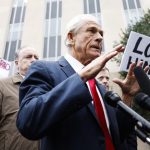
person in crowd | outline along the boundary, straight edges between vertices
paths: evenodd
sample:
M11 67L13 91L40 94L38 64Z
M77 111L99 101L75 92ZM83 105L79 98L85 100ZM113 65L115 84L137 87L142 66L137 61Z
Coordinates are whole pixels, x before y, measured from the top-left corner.
M108 61L119 53L124 51L124 47L121 45L116 46L112 51L101 56L103 36L103 31L98 20L93 15L83 14L72 19L67 25L65 35L65 42L68 49L68 54L56 61L37 61L32 64L27 75L26 76L20 87L20 107L17 118L17 126L19 130L26 138L34 140L41 139L41 150L122 150L124 141L128 138L128 136L134 129L135 123L130 116L129 116L121 110L110 106L104 100L105 89L99 85L95 80L96 75L99 73ZM132 101L133 95L140 89L134 75L133 70L136 65L135 63L130 65L128 74L125 80L115 80L116 83L121 86L122 92L122 97Z
M110 89L110 73L108 68L106 67L104 67L98 74L96 77L97 81L101 84L104 85L107 91Z
M6 78L0 79L0 150L38 150L39 148L39 142L35 141L30 141L22 136L19 132L16 126L16 118L19 108L19 86L25 75L29 67L34 61L38 59L39 56L34 48L26 46L27 47L23 47L16 52L15 58L15 62L17 69L18 70L16 74L12 76Z
M99 84L103 85L105 87L106 91L109 91L110 89L110 72L109 70L106 66L103 68L102 69L97 75L96 78ZM133 150L137 149L137 141L136 132L134 129L129 135L127 139L123 141L125 142L121 145L123 145L122 150L126 149L129 150Z

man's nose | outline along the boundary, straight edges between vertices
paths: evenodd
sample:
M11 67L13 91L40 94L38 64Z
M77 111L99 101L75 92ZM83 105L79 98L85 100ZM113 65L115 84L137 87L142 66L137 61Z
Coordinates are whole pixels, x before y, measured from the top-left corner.
M37 60L34 56L33 57L32 55L31 62L33 62Z
M105 77L103 80L103 83L107 83L108 81Z
M96 40L100 42L103 40L103 37L98 31L96 35Z

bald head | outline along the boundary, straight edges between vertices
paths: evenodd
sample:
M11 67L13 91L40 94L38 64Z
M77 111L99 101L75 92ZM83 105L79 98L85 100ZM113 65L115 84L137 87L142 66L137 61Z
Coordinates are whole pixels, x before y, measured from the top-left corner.
M37 52L34 48L28 46L20 48L17 52L16 50L15 59L15 63L17 67L18 71L21 75L25 76L26 73L29 67L32 63L33 62L39 59L38 53Z

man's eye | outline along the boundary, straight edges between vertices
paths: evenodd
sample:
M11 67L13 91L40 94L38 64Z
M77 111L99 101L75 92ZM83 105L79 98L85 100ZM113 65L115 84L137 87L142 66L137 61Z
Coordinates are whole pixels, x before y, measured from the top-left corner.
M103 32L99 32L102 37L103 37Z
M27 59L32 58L32 55L27 55L26 57Z
M38 60L39 59L36 55L35 58L36 59Z
M103 77L98 78L101 80L103 80Z
M93 33L93 31L92 30L88 30L89 33Z
M92 28L88 29L89 32L93 33L97 32Z

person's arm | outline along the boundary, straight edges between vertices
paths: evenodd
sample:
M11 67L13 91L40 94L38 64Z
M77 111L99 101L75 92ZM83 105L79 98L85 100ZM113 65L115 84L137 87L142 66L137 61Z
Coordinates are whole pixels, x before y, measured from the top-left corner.
M122 91L122 98L123 102L129 106L130 107L132 107L133 101L134 96L140 91L140 88L133 71L136 66L142 66L143 64L143 62L140 62L140 63L136 65L135 63L132 63L129 68L129 70L125 79L124 80L118 79L113 79L113 83L114 82L119 85ZM144 70L146 71L144 72L147 72L149 68L149 66L146 66Z
M89 64L86 66L79 72L78 73L81 78L84 82L86 82L90 79L95 78L96 76L102 69L109 60L114 57L120 52L123 52L124 51L124 47L121 45L116 46L112 51L111 51L105 54L98 57Z
M86 87L84 82L83 82L78 74L75 74L71 76L57 85L56 84L56 78L55 80L56 73L60 76L59 72L53 73L55 72L51 72L46 68L53 67L49 65L46 67L44 63L40 62L35 62L31 67L25 79L22 83L20 87L20 101L21 105L18 113L17 120L17 126L20 132L26 137L33 140L42 138L49 132L53 131L57 126L71 115L86 105L92 100L89 92L87 87Z

